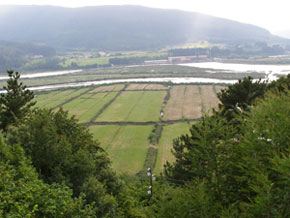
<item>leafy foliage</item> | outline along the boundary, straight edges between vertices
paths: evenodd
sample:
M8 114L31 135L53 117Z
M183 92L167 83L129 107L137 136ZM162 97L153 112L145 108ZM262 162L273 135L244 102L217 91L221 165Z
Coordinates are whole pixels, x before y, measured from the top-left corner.
M272 91L273 92L278 94L280 92L287 92L287 90L290 90L290 74L289 74L285 77L283 76L278 79L278 80L271 82L268 86L268 90Z
M221 211L222 207L219 202L215 201L211 195L206 188L205 184L201 181L192 182L183 187L175 187L169 186L165 184L157 185L158 192L154 196L151 203L152 205L146 212L147 217L161 217L165 218L176 217L200 217L209 218L216 217Z
M190 135L183 135L175 140L174 139L172 152L176 159L175 164L166 163L165 168L165 175L169 178L178 180L184 182L192 180L192 178L206 179L209 181L213 180L212 174L219 175L219 166L223 160L223 158L227 155L226 152L228 141L232 139L232 137L235 133L234 129L230 126L226 125L227 120L217 116L213 117L205 116L201 122L194 124L190 130Z
M218 97L225 109L225 110L234 109L238 106L245 110L249 107L248 106L253 104L255 99L259 97L263 97L265 93L267 85L266 82L261 82L261 80L254 82L252 77L247 77L230 86L226 89L221 90L221 92L217 94Z
M163 128L162 124L158 123L157 122L154 126L154 127L148 138L151 144L155 145L158 144L160 138L163 130Z
M84 127L77 124L77 120L73 117L69 117L68 113L61 110L54 112L44 109L36 109L29 117L16 127L10 128L7 134L10 144L20 144L24 149L26 153L31 159L32 163L35 167L42 179L49 184L56 182L60 184L64 183L73 189L74 196L79 196L82 192L86 194L88 202L95 202L98 209L97 214L103 216L113 210L115 203L114 197L120 189L120 185L116 176L110 167L110 162L106 154L96 141L93 139L91 134Z
M76 198L72 198L72 190L64 185L56 184L49 185L38 179L38 176L35 170L31 165L27 158L25 157L23 149L18 145L11 146L6 144L1 137L0 146L0 207L0 217L52 217L95 217L95 212L93 209L93 205L86 204L83 196Z
M289 91L284 89L284 93L268 93L264 100L259 100L255 106L251 108L251 112L234 115L239 122L235 125L223 121L223 113L216 113L210 117L204 117L202 121L191 128L191 136L184 135L175 141L173 153L177 160L171 164L167 163L165 170L165 179L176 185L194 184L189 191L193 190L202 184L208 198L212 200L210 208L217 206L217 211L210 217L290 217L290 212L288 208L289 199L288 189L290 147L289 141L290 115ZM179 194L182 202L172 213L176 212L175 217L184 216L185 209L178 211L186 204L194 205L196 198L189 200L189 197L181 197L185 192L186 188L182 188L183 192ZM173 195L180 188L174 188L172 192L168 194L168 199L162 200L161 207L167 208L155 217L165 213L172 208L165 206L174 202L176 206L179 202L174 200L179 197ZM201 206L194 212L202 212Z

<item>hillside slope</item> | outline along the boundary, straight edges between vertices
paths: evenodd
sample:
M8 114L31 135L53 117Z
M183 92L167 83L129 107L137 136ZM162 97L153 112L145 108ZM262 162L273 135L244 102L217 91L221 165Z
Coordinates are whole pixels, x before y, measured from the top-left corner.
M106 6L75 8L67 8L48 6L0 6L0 27L1 33L0 40L6 40L19 42L42 43L59 48L93 48L111 50L127 50L152 49L184 43L189 41L206 40L214 42L233 43L263 41L269 42L273 37L270 32L262 28L229 20L209 16L196 13L173 10L154 9L138 6Z

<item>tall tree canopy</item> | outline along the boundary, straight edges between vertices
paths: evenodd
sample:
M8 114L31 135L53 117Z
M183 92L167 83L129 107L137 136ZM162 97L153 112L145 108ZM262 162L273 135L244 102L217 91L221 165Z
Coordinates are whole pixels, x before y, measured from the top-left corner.
M110 161L107 155L90 133L84 126L79 125L74 117L70 117L69 114L61 109L55 112L45 109L36 109L28 115L28 119L23 120L18 126L8 128L7 137L10 144L18 144L22 146L27 154L31 159L32 163L43 180L49 184L56 183L62 184L63 183L72 188L75 196L79 196L81 193L85 193L87 202L95 202L98 209L96 214L103 216L110 213L116 205L115 196L119 193L120 185L118 179L110 166Z

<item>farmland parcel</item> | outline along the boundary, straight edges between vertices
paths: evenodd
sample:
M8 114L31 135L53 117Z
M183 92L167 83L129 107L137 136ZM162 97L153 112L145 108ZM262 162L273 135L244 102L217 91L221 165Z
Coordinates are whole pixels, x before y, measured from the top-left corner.
M171 154L172 140L187 132L192 122L199 119L203 112L207 111L218 104L216 93L225 87L214 85L184 85L142 84L133 83L131 84L124 84L108 85L93 87L52 91L38 94L36 99L37 101L37 106L51 108L55 110L60 107L68 110L70 114L76 116L81 124L88 126L90 130L101 145L108 153L112 161L113 168L119 173L127 173L133 175L139 173L145 167L149 166L154 168L155 173L160 173L166 161L174 161L174 156ZM157 124L162 127L157 136L157 144L152 144L149 139Z

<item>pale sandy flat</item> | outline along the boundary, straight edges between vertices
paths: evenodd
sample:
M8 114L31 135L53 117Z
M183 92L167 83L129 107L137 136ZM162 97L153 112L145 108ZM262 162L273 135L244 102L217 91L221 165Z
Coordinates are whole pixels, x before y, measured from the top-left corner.
M185 90L185 86L175 86L171 89L170 94L170 98L165 107L164 115L164 119L167 120L177 120L182 119L183 113L184 94Z
M199 91L199 87L197 86L187 86L186 89L184 101L183 106L183 114L184 118L191 119L196 119L201 117L202 115L202 106L201 97Z
M204 108L204 112L208 112L210 113L213 108L217 108L218 106L219 101L213 89L213 86L200 86L202 95L202 101Z

